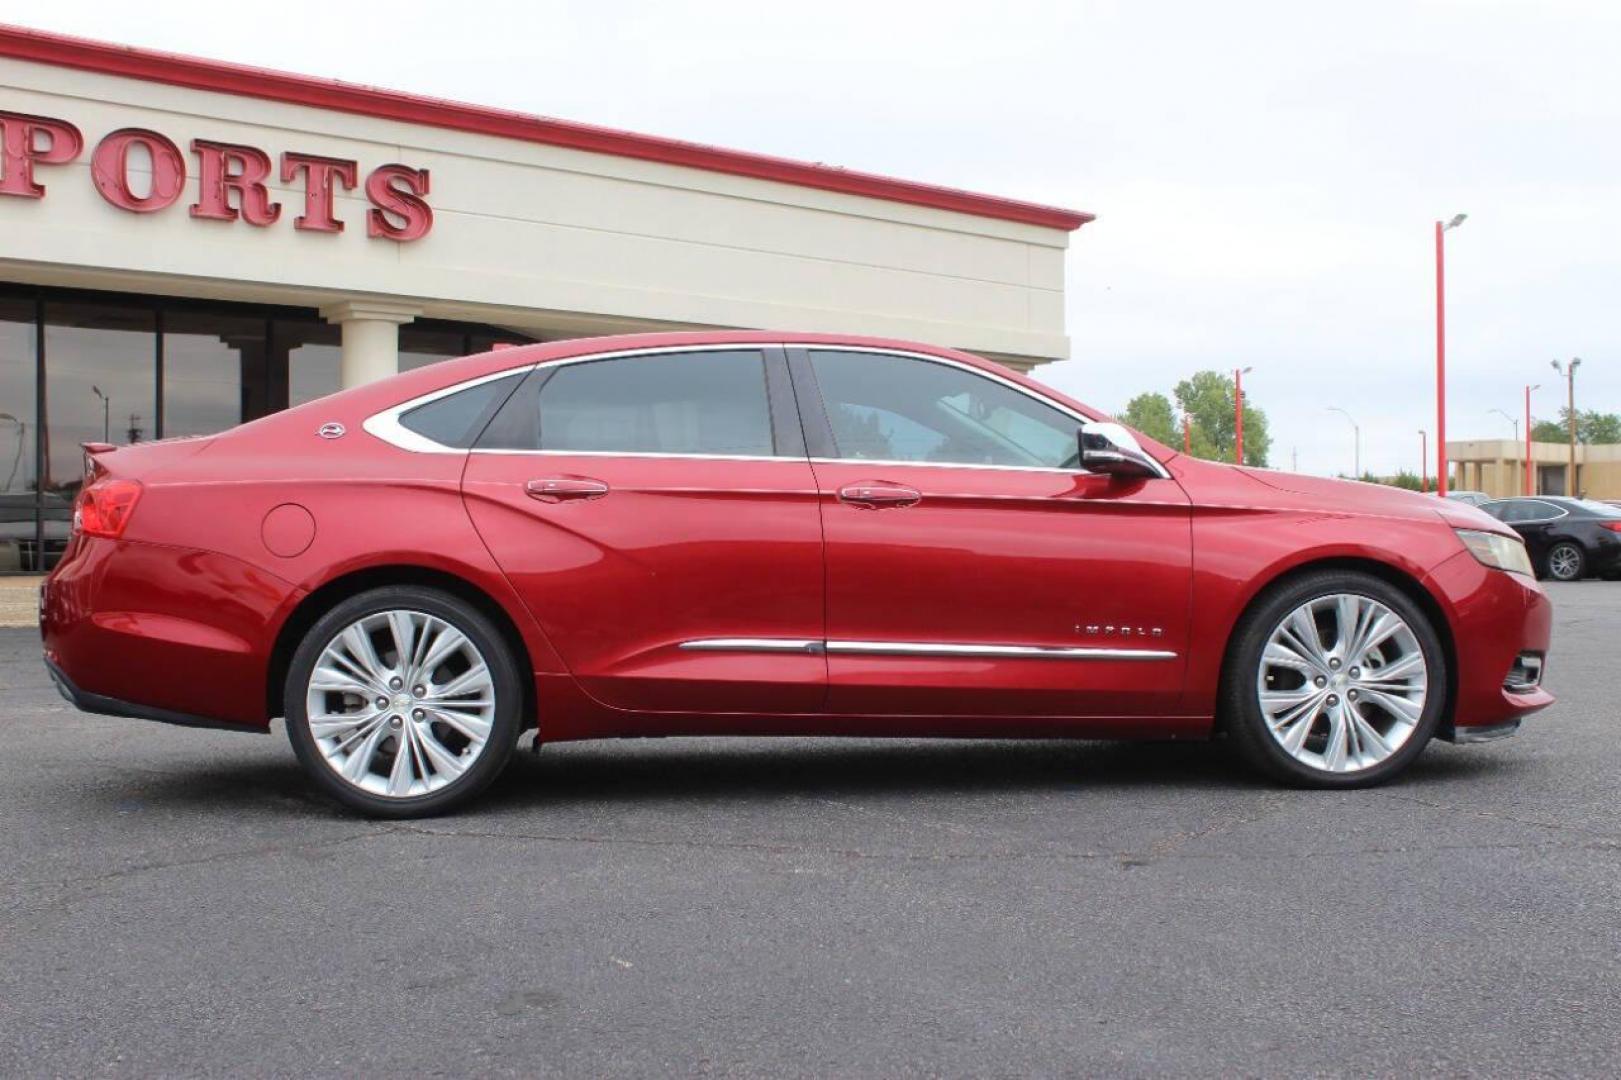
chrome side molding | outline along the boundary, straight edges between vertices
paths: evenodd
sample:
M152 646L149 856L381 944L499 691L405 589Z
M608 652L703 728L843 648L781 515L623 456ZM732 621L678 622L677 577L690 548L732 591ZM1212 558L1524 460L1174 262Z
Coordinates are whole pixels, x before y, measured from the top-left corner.
M706 651L782 653L794 652L878 656L905 656L925 658L986 658L1009 659L1161 661L1177 659L1178 654L1171 650L1100 647L1059 647L970 643L943 643L864 641L757 638L712 638L683 642L679 647L684 650Z

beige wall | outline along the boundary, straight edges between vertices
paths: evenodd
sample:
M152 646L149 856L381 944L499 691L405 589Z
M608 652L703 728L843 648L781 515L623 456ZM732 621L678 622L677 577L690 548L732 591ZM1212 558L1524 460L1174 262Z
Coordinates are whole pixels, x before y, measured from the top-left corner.
M1509 440L1472 440L1447 443L1452 487L1462 490L1479 490L1496 497L1516 496L1524 492L1525 444ZM1577 446L1577 490L1595 499L1621 499L1621 444ZM1550 488L1542 481L1539 466L1568 466L1570 450L1567 443L1532 443L1533 493L1563 495L1567 493L1562 483Z
M682 167L215 93L0 58L4 109L68 120L85 133L86 149L72 165L36 167L46 199L0 198L0 280L336 308L359 301L398 305L394 311L494 323L545 337L668 327L714 326L864 333L913 338L1028 362L1067 357L1063 302L1066 231ZM340 196L337 215L348 227L338 235L297 231L291 221L303 208L302 180L274 191L283 208L281 220L266 228L189 218L197 184L194 158L182 201L157 214L136 215L109 205L89 180L90 153L102 135L128 125L159 130L183 149L196 137L258 146L273 156L292 150L359 160L361 177L379 164L398 162L431 170L435 225L427 238L404 244L366 236L363 192Z

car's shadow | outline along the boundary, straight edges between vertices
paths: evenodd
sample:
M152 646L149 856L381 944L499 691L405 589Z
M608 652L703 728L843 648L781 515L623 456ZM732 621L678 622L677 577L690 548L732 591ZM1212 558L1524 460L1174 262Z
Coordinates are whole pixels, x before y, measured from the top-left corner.
M524 742L507 771L474 803L474 812L508 813L571 806L626 804L766 803L797 798L954 795L960 796L1157 790L1250 793L1276 786L1242 766L1222 742L1149 743L1060 740L877 740L795 739L685 739L592 742L551 746L534 755ZM140 800L177 809L288 810L347 813L316 793L290 755L282 762L213 762L140 783ZM1433 746L1395 783L1402 786L1460 780L1514 766L1512 760L1494 753Z

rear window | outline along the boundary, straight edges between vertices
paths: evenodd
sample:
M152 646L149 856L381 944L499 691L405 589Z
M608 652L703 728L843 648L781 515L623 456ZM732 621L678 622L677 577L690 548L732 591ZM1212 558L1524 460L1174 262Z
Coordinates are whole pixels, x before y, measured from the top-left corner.
M520 382L526 372L520 372L461 390L412 409L401 415L399 423L409 430L446 447L463 449L470 448L488 421Z

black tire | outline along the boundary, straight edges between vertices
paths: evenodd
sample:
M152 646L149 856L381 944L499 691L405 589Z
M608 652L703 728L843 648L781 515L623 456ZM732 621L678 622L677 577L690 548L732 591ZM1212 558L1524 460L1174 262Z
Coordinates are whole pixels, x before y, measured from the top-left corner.
M287 732L296 756L318 788L344 805L372 817L398 819L438 815L468 801L485 789L507 765L523 726L525 706L521 671L506 641L490 619L463 600L439 590L416 586L388 586L364 592L338 603L310 628L294 653L284 689ZM468 639L488 667L495 694L489 735L473 764L440 789L414 796L390 796L371 793L342 778L324 757L309 724L307 698L311 676L324 650L345 629L365 617L391 611L419 612L448 623Z
M1544 565L1545 576L1555 580L1565 582L1581 580L1587 574L1587 559L1585 551L1580 544L1569 541L1561 541L1550 548L1545 556ZM1570 560L1563 563L1555 557L1563 554ZM1556 567L1562 565L1569 567L1568 572L1561 572Z
M1234 749L1248 764L1273 779L1301 787L1340 789L1374 786L1392 779L1410 765L1433 736L1446 709L1448 676L1445 652L1428 615L1405 593L1376 576L1354 571L1326 570L1303 574L1275 585L1261 595L1239 621L1230 640L1218 703L1221 721ZM1311 766L1292 757L1274 737L1263 714L1257 685L1262 655L1273 632L1288 615L1310 600L1345 593L1370 598L1386 606L1408 624L1425 659L1427 693L1421 717L1404 743L1378 764L1353 772L1335 772Z

